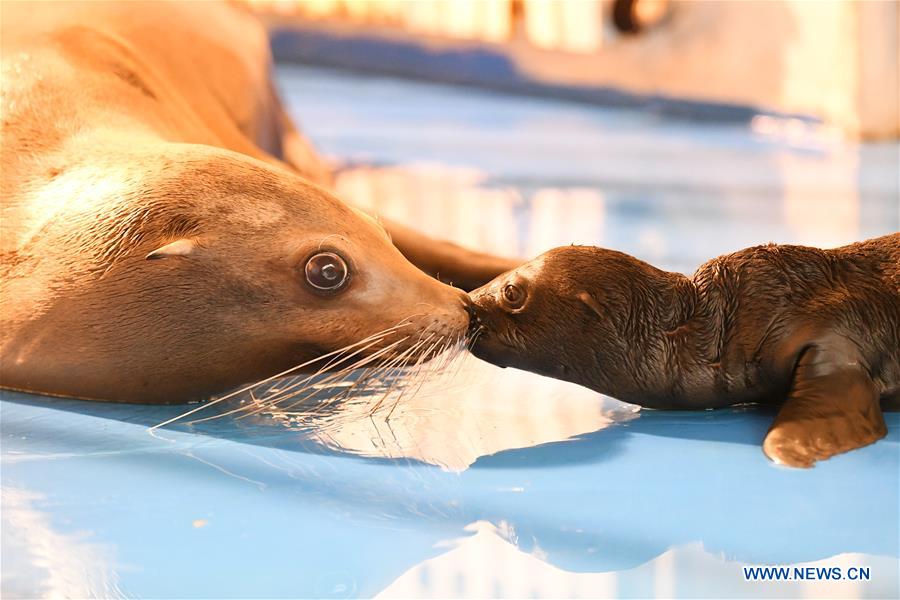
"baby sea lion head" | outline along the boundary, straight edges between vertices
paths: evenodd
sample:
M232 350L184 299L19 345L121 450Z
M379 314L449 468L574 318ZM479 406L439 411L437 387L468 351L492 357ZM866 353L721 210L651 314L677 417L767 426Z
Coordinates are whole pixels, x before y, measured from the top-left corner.
M622 365L631 333L630 322L639 308L642 271L645 264L623 253L594 247L570 246L553 249L472 292L472 333L476 337L471 351L478 357L503 367L513 367L593 387L592 383L604 374L613 376L628 365Z

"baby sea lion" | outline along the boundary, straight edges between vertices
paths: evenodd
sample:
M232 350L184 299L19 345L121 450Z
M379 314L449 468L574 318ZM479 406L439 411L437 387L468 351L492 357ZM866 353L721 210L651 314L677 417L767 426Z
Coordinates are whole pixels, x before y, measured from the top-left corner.
M349 347L360 356L422 358L467 332L466 294L427 275L423 270L475 288L513 265L508 261L468 251L377 220L341 202L326 189L330 173L286 116L270 81L271 59L266 35L259 23L237 6L203 2L173 2L4 3L2 9L2 105L0 279L0 387L91 399L144 402L179 402L206 397Z
M704 409L744 403L776 403L782 406L762 445L766 455L778 463L800 467L875 442L887 433L880 406L896 408L900 401L900 232L831 250L773 244L751 248L709 260L690 277L660 270L624 253L600 248L574 246L554 249L473 292L474 354L497 365L519 368L580 384L625 401L656 409Z

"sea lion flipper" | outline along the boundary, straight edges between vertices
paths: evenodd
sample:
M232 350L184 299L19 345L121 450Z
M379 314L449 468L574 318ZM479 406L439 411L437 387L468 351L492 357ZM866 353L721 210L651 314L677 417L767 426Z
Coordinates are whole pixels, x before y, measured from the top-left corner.
M380 221L390 236L396 248L419 269L440 280L466 291L471 291L487 283L503 273L513 269L520 265L522 261L493 255L468 249L451 242L435 239L404 225L381 217Z
M843 349L812 347L804 352L796 367L791 390L766 437L763 446L764 453L776 463L797 467L811 467L817 461L870 444L885 436L887 430L879 404L879 397L875 386L865 369Z

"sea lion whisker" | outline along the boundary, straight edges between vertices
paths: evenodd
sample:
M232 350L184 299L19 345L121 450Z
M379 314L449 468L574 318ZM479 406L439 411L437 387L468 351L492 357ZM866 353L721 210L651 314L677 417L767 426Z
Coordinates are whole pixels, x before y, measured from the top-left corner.
M442 383L436 384L435 388L445 389L444 385L448 384L454 380L465 363L466 354L465 351L465 346L461 337L456 337L455 339L451 338L447 342L442 350L443 358L443 365L439 367L440 371L436 374ZM424 376L423 380L419 387L420 389L424 383ZM432 376L432 370L427 373Z
M309 387L305 384L313 377L322 373L324 368L319 370L313 375L302 378L286 387L282 388L272 396L262 396L258 398L251 396L254 406L240 406L226 412L201 419L191 421L192 424L219 418L233 414L242 412L245 413L236 418L238 420L255 415L269 407L277 400L293 397L302 392ZM349 356L344 357L342 360L346 360L372 346L380 341L380 339L371 341L367 346L360 349ZM330 364L339 364L339 360ZM298 386L302 386L298 390ZM251 394L254 390L250 390Z
M375 413L387 397L397 386L397 380L393 380L389 379L394 373L398 373L405 365L405 360L409 357L414 356L414 352L423 346L427 341L419 340L405 353L400 357L404 360L399 364L399 368L394 368L394 364L398 364L396 360L395 363L387 366L384 372L385 379L388 379L388 387L384 392L379 395L379 399L369 413L371 415Z
M406 340L408 336L394 342L374 353L328 376L322 383L327 383L339 379L345 378L347 373L364 365L376 360L382 355L390 351L396 346ZM304 402L318 393L323 388L318 388L281 410L289 411L295 406ZM281 401L296 397L308 390L309 386L305 386L287 396L285 396L275 399ZM259 408L254 412L260 412L267 409L271 409L275 403L269 399L264 399L265 405Z
M335 397L317 406L314 412L317 412L326 407L342 401L353 391L358 387L367 385L373 374L383 367L377 366L368 368L365 373L364 381L358 381L349 387L343 390ZM361 360L345 368L326 379L324 383L345 377L347 373L353 370L357 370L362 366L375 361L383 354L390 351L395 346L408 338L404 338L372 355ZM286 411L314 396L319 390L317 389L286 408ZM395 358L388 362L391 364L397 359Z
M444 337L441 337L430 346L426 352L430 356L440 356L443 352ZM428 363L430 368L427 372L430 374L435 373L440 373L441 366L438 361Z
M432 343L421 355L415 364L413 372L409 377L406 383L408 388L415 388L416 394L426 380L426 374L430 374L430 370L426 370L425 366L428 362L428 358L434 350L441 342L441 337Z
M385 364L381 376L387 381L389 386L390 386L394 374L398 373L405 365L407 360L414 356L422 343L421 340L415 343Z
M337 350L325 354L285 370L276 374L218 398L202 404L197 407L161 423L147 428L150 433L159 428L165 426L204 409L254 389L260 385L273 380L283 377L300 369L343 352L355 345L369 341L373 337L386 335L388 334L380 332L358 342L354 343Z
M407 380L405 385L396 399L387 415L385 420L389 421L402 399L409 390L414 390L412 394L417 395L426 382L425 374L432 375L432 370L424 371L425 359L437 344L439 348L438 352L442 357L442 363L437 366L436 370L439 374L451 363L454 358L447 359L446 355L450 349L458 344L458 340L451 343L446 336L442 336L421 356L414 366L414 370L412 374ZM379 408L376 406L372 412ZM385 398L390 395L388 394L383 397Z
M387 416L384 420L389 422L392 415L406 393L410 388L409 384L401 389ZM424 382L424 377L418 381L418 385L415 387L416 392L420 389ZM384 398L387 398L389 396L390 392L385 394ZM418 375L418 372L415 374Z
M456 343L456 347L453 351L453 362L458 363L447 381L451 381L457 378L462 370L468 359L468 341L466 336L459 336Z
M376 364L376 366L364 368L356 381L348 388L340 394L342 400L351 396L358 388L360 392L365 391L373 375L379 368Z
M338 359L334 359L314 373L280 391L287 392L294 389L298 386L309 382L334 366L341 363L374 345L374 343L372 343L346 357ZM370 337L379 336L379 338L376 342L383 338L385 334L392 332L400 328L411 324L412 319L425 313L417 313L406 317L397 324ZM342 368L338 373L343 373L351 371L358 368L358 364L355 363ZM267 400L273 400L276 398L267 398ZM319 381L318 385L323 383Z
M294 397L304 392L310 387L312 380L336 365L340 364L358 355L382 340L378 339L371 342L365 346L338 360L330 362L311 375L281 390L273 396L264 397L260 400L269 406L278 401ZM367 357L363 357L331 374L326 379L316 383L317 388L314 393L318 392L328 382L341 378L347 373L365 362L373 359L390 350L393 346L403 341L399 341Z
M451 371L450 367L455 359L457 352L453 350L455 344L452 340L448 339L441 350L441 360L438 366L437 376L442 381L448 381L448 376Z
M282 397L293 397L302 392L310 381L332 367L343 362L378 343L387 335L401 328L412 324L410 319L420 315L414 314L405 317L396 324L384 330L375 333L359 341L344 347L341 351L345 352L358 345L368 342L364 347L357 350L346 356L336 356L314 373L308 376L301 378L278 391L274 397L263 397L255 408L240 407L216 416L219 417L238 412L247 411L240 418L253 415L264 410L276 400ZM354 369L356 365L351 365L338 373ZM295 393L290 394L291 390L295 390L300 387ZM257 385L264 383L260 381Z
M384 385L379 378L389 367L382 364L376 364L364 369L360 379L348 388L343 389L336 395L325 402L317 404L313 412L316 413L329 407L344 402L353 392L358 391L361 393L365 393L370 389L376 390ZM396 359L391 359L387 365L391 364Z
M316 414L329 407L341 403L354 392L361 388L365 389L372 372L379 368L376 366L365 368L365 377L366 381L356 382L347 388L343 389L335 395L316 404L310 414ZM287 408L290 409L297 405L305 402L309 399L315 396L316 391L305 396Z
M435 347L439 345L443 339L442 337L437 339L421 353L413 367L414 369L412 373L404 383L404 390L413 387L418 391L424 382L424 366ZM378 401L375 405L369 412L370 417L376 412L388 395L389 391L381 394ZM422 342L426 343L433 335ZM417 383L418 377L422 379Z
M401 398L406 391L411 378L407 377L401 380L395 378L391 383L391 386L386 393L386 396L399 388ZM421 366L427 357L427 354L419 353L413 364L413 370ZM409 369L408 361L413 360L413 356L411 353L404 361L400 368ZM417 344L417 349L421 348L427 343L431 336L429 338L421 341Z
M263 383L282 377L297 370L310 365L343 351L342 349L310 360L295 366L263 380L227 394L221 397L202 404L195 408L163 422L148 428L151 433L155 430L175 422L199 411L205 409L251 390Z
M418 351L422 348L436 335L436 332L431 332L427 338L421 339L415 344L413 350L416 352L410 352L401 366L404 369L408 369L409 365L405 364L416 356L414 365L413 378L417 373L419 368L428 358L428 353L434 345L433 343L425 352ZM402 380L394 378L390 383L391 387L385 392L384 396L386 396L394 390L392 389L401 388L401 396L410 380L408 372L406 377ZM434 342L436 343L441 339L440 338Z
M407 391L413 386L407 386L403 388L393 404L385 419L386 423L390 421L391 417ZM415 381L415 377L420 376L424 372L421 368L425 361L420 361L416 363L417 370L414 373L412 381ZM422 377L415 388L416 393L420 390L425 381L425 377ZM435 343L444 343L446 336L441 336ZM382 397L385 399L390 395L390 391ZM376 406L372 411L378 410Z
M391 408L386 417L385 421L390 421L390 418L394 411L401 401L404 396L406 391L411 388L407 386L400 387L400 392L397 396ZM388 390L382 398L386 399L393 393L394 389L393 388Z
M436 371L440 374L444 373L447 366L452 355L448 352L452 344L451 344L449 339L445 338L444 343L441 348L439 357L440 356Z
M338 364L378 343L387 335L407 324L402 322L397 325L369 336L334 352L335 356L323 367L313 375L301 378L296 382L291 384L286 388L282 388L276 394L283 394L304 383L331 365ZM273 378L269 378L250 386L251 397L257 407L240 406L227 412L191 421L192 424L214 419L240 412L246 412L240 418L253 415L259 412L259 404L266 402L270 399L265 397L258 399L253 395L256 387L268 382ZM367 344L350 355L341 357L346 352L356 346L363 343ZM271 382L272 386L278 382Z

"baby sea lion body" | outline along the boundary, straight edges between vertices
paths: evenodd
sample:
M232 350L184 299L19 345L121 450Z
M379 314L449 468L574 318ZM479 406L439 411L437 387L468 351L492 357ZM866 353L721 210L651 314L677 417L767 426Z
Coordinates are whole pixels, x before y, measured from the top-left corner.
M815 461L874 442L887 434L880 404L895 406L900 402L900 232L831 250L789 245L764 245L716 258L701 266L691 277L663 271L619 251L575 246L554 249L472 292L479 334L472 352L488 361L574 382L611 396L646 407L664 409L700 409L755 402L783 404L764 442L764 451L772 460L794 466L811 466Z
M169 2L2 3L2 110L0 254L0 387L88 399L169 403L207 397L275 374L351 345L358 356L425 358L443 343L465 335L468 325L465 294L425 274L439 274L459 285L477 287L513 264L429 239L408 229L379 221L345 204L328 191L329 171L287 118L270 79L271 55L263 26L237 5L206 2Z

